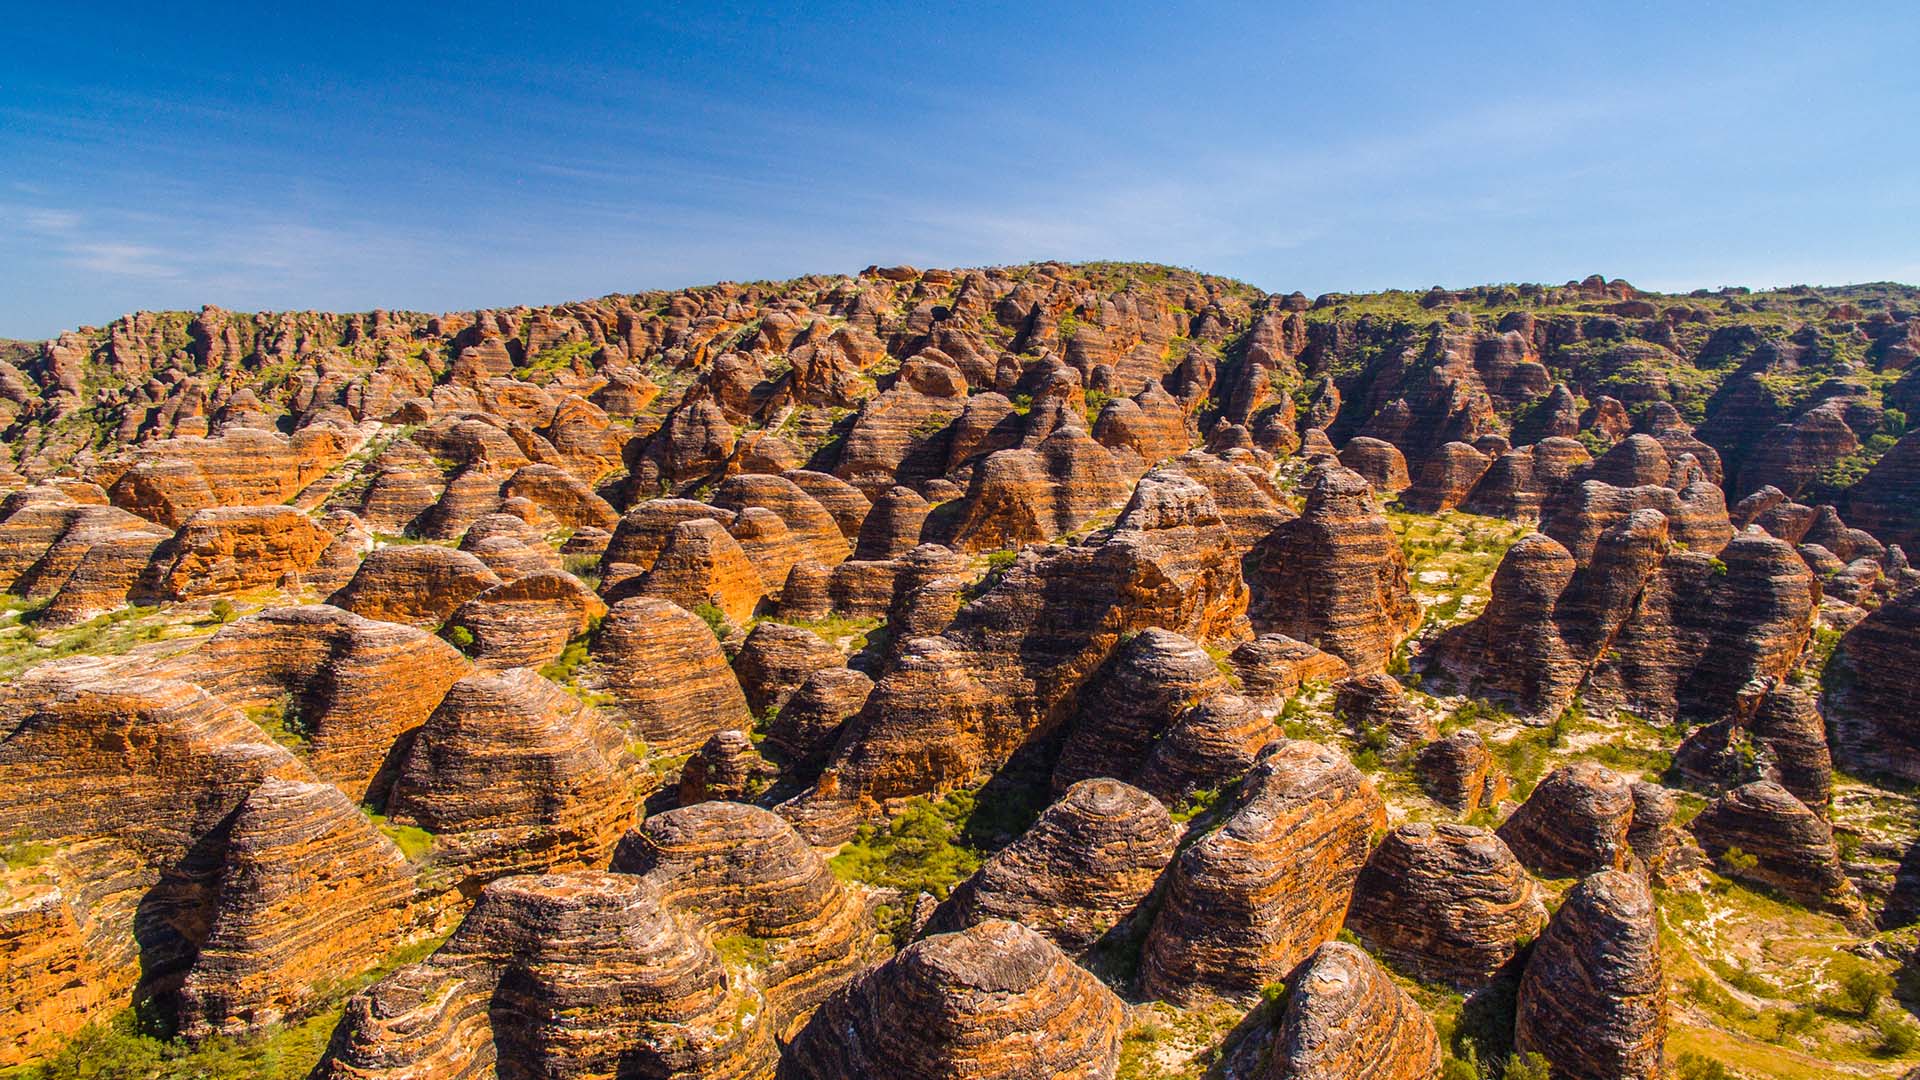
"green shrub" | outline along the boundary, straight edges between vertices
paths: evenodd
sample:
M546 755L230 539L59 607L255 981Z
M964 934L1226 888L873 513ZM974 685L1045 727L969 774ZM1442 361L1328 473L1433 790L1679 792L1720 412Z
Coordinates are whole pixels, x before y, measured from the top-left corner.
M363 806L362 811L383 834L393 841L411 862L420 862L430 853L434 839L432 834L426 830L415 826L393 824L383 815Z
M600 565L602 556L591 554L577 554L566 556L563 561L563 568L593 588L598 588L602 580Z
M1733 875L1741 874L1752 871L1757 865L1758 857L1745 852L1738 845L1727 848L1721 855L1719 861L1723 867Z
M726 640L730 627L730 622L726 615L716 606L710 603L701 603L694 608L694 613L704 621L717 639Z
M1875 1024L1879 1039L1874 1048L1875 1053L1886 1056L1904 1056L1920 1045L1920 1029L1911 1021L1896 1011L1890 1009L1880 1015Z
M1854 966L1842 975L1832 1002L1833 1010L1869 1020L1877 1011L1892 988L1892 978L1864 966Z
M583 634L570 640L561 653L554 661L541 667L538 672L544 677L563 686L574 686L579 670L589 659L589 635Z
M447 636L449 641L463 652L470 653L476 643L476 639L471 630L464 626L454 626L448 632Z
M311 724L300 714L297 699L290 693L267 705L247 710L248 717L258 725L277 743L297 753L302 753L309 749L313 732Z
M1683 1052L1677 1057L1673 1074L1675 1080L1732 1080L1732 1075L1724 1064L1695 1052Z
M943 900L954 885L978 869L981 853L961 839L964 826L957 808L946 799L940 805L921 797L910 802L902 813L887 823L862 825L851 842L830 863L837 874L878 886L899 889L910 897L924 891Z
M231 622L238 614L234 605L227 598L218 598L211 604L210 613L214 621L223 625Z
M23 831L19 831L0 844L0 860L9 870L18 870L37 866L51 856L57 850L54 845L34 840Z
M1548 1060L1538 1053L1529 1052L1509 1058L1502 1073L1503 1080L1552 1080L1552 1073Z

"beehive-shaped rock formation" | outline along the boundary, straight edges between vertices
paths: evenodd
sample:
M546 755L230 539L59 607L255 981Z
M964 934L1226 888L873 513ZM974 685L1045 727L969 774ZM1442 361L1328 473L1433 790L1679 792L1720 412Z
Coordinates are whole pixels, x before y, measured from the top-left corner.
M1321 946L1289 976L1287 1004L1260 1080L1432 1080L1441 1066L1440 1043L1432 1022L1407 992L1399 987L1364 950L1344 942L1329 942Z
M375 549L367 555L347 585L328 598L329 603L367 618L430 628L438 628L466 601L501 582L499 577L471 553L432 544L395 544Z
M1141 989L1148 995L1185 1003L1214 996L1247 1001L1266 983L1282 979L1315 948L1338 933L1367 853L1370 833L1385 823L1384 807L1370 784L1338 751L1302 740L1273 745L1244 780L1220 827L1185 849L1173 864L1166 899L1142 951Z
M1117 1071L1124 1006L1112 993L1040 935L1014 922L987 921L962 931L919 941L863 976L824 1005L783 1056L781 1077L791 1080L857 1080L870 1077L914 1077L929 1080L1021 1080L1045 1076L1081 1080L1110 1080Z
M1541 780L1527 800L1500 826L1499 835L1526 866L1548 877L1583 876L1600 870L1625 868L1632 853L1627 838L1634 810L1631 786L1627 779L1597 763L1583 760L1556 769Z
M376 796L398 762L390 756L397 741L425 720L452 685L471 668L453 647L414 628L367 619L326 604L270 609L227 626L196 651L169 662L168 669L199 684L230 705L260 715L278 714L281 726L302 735L304 760L317 774L339 786L354 801Z
M1395 828L1372 853L1357 882L1346 925L1401 970L1425 979L1471 986L1490 978L1512 959L1520 945L1538 935L1548 916L1539 889L1502 840L1491 832L1465 825L1414 823Z
M387 816L397 824L417 826L433 834L437 860L481 881L510 873L600 865L638 814L638 801L655 782L628 750L624 733L593 709L528 669L516 669L497 674L479 672L456 682L414 737L386 803Z
M1284 634L1314 645L1341 658L1359 673L1382 670L1397 640L1413 626L1419 610L1408 592L1406 560L1365 479L1347 468L1318 468L1308 481L1306 508L1298 519L1283 524L1253 549L1247 560L1247 578L1254 597L1248 612L1257 630Z
M1081 955L1136 911L1173 855L1180 831L1164 806L1147 793L1115 780L1096 779L1077 782L1015 842L991 856L974 875L962 882L936 911L927 927L930 933L948 932L991 919L1009 919L1038 931L1070 955Z
M1623 871L1605 871L1583 880L1568 895L1535 946L1520 983L1514 1045L1516 1053L1541 1053L1556 1075L1581 1080L1655 1080L1664 1075L1663 1054L1668 1021L1663 967L1653 897L1644 880Z
M697 616L667 600L638 596L614 604L591 641L589 683L612 698L611 713L653 752L672 754L689 752L719 730L743 727L749 720L746 700L710 627Z

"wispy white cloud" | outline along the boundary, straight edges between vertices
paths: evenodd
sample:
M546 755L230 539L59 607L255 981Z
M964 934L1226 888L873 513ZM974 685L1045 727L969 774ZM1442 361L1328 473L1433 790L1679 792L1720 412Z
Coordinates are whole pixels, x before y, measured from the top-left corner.
M62 258L71 265L88 272L142 278L171 279L181 276L181 269L167 258L167 253L158 248L142 244L86 241L65 244Z

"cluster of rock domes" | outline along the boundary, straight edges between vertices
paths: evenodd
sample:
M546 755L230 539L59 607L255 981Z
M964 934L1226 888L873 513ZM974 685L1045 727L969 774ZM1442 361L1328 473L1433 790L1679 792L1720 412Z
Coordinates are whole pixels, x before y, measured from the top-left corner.
M1892 376L1914 359L1900 297L1870 316L1822 308L1786 337L1748 339L1728 297L1654 298L1604 280L1529 294L1428 295L1400 322L1197 275L1049 265L961 272L902 269L466 315L129 317L0 366L0 588L35 608L7 646L48 657L0 687L0 830L50 853L8 873L0 927L0 1065L30 1059L137 999L166 1002L186 1038L254 1033L304 1013L402 947L451 937L353 996L314 1075L335 1080L456 1076L1113 1078L1134 1003L1230 1004L1264 1077L1434 1077L1451 1048L1397 976L1475 994L1502 979L1516 987L1510 1042L1567 1077L1658 1077L1670 1015L1654 894L1712 866L1866 932L1896 906L1843 859L1832 816L1833 768L1920 778L1920 701L1906 672L1920 656L1914 435L1896 441L1844 489L1831 482L1920 392L1912 380L1837 371L1792 405L1754 390L1826 365L1842 339ZM1666 779L1706 802L1683 828L1670 789L1582 759L1551 770L1520 800L1483 733L1440 726L1408 671L1545 723L1575 705L1687 726ZM981 842L984 860L942 898L837 878L826 859L922 799L981 786L1022 782L1038 817ZM1504 553L1472 618L1429 626L1389 504L1408 514L1459 508L1539 524ZM121 650L87 648L88 626L135 615L169 631ZM1841 631L1824 692L1803 683L1819 627ZM1412 782L1390 791L1363 756L1388 758ZM1345 731L1303 731L1290 717L1317 709ZM1704 400L1701 369L1733 372Z

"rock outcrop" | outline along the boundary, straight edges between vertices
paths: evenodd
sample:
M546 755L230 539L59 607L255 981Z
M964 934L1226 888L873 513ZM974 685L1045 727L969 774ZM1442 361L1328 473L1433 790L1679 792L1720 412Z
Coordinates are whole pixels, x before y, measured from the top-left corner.
M732 667L751 709L758 715L783 707L810 675L822 669L846 665L846 659L842 653L811 630L767 620L760 623L749 633L732 660Z
M884 799L941 790L998 765L1032 737L1056 730L1070 715L1077 696L1124 635L1158 626L1197 639L1243 637L1245 590L1230 552L1231 541L1205 488L1188 478L1144 479L1113 530L1091 543L1023 552L991 588L961 609L944 633L902 642L859 716L849 721L818 789L788 807L817 843L848 835L858 818Z
M412 627L372 620L324 604L270 609L228 625L197 650L167 662L167 670L200 685L227 704L275 724L299 740L305 764L356 802L379 799L399 763L392 750L433 712L451 686L470 671L470 666L452 646Z
M1422 749L1415 761L1416 776L1428 795L1443 806L1463 814L1495 806L1506 797L1511 782L1488 749L1482 736L1471 730L1462 730L1436 740Z
M1862 899L1842 868L1830 825L1782 786L1770 780L1758 780L1733 789L1710 803L1688 825L1704 851L1729 875L1762 884L1810 906L1831 910L1864 930L1870 927Z
M485 590L463 603L448 620L448 627L466 630L470 644L462 646L479 665L494 670L526 666L538 667L557 659L570 640L585 633L609 611L605 603L574 576L555 569L530 573Z
M1188 705L1226 691L1228 683L1206 651L1186 637L1168 630L1149 627L1121 643L1090 684L1067 734L1054 773L1054 787L1059 792L1080 781L1098 777L1136 778L1154 743L1169 729Z
M873 927L859 898L837 879L824 861L777 815L742 803L713 801L654 815L624 838L612 861L613 870L638 875L657 888L665 904L686 915L716 942L748 945L753 951L746 976L761 990L783 1038L835 989L871 960Z
M1491 978L1512 960L1520 946L1536 937L1548 919L1540 890L1503 841L1491 832L1465 825L1406 824L1391 831L1372 854L1356 882L1346 926L1399 969L1422 979L1472 987Z
M432 544L398 544L377 548L366 556L347 585L330 596L327 602L367 618L434 629L445 623L462 604L502 582L499 577L471 553Z
M393 823L421 828L432 834L438 863L459 868L469 879L486 880L508 874L601 865L637 816L639 799L657 782L628 750L624 733L590 707L529 669L512 669L499 674L475 673L454 684L414 737L384 806Z
M1364 950L1344 942L1328 942L1314 951L1287 979L1288 997L1261 1080L1430 1080L1438 1075L1442 1060L1439 1038L1431 1020L1407 992L1399 987Z
M747 701L711 629L698 616L666 600L638 596L613 604L591 641L592 666L586 677L590 686L612 697L611 714L653 752L672 754L689 752L718 731L743 727L749 722Z
M272 1024L314 997L315 990L345 971L363 970L427 928L425 913L413 910L413 869L400 851L333 785L269 778L249 793L228 825L225 856L206 937L180 991L180 1029L190 1037L251 1031Z
M735 1079L767 1075L775 1063L774 1029L761 994L752 985L732 982L716 950L664 902L657 887L646 878L620 873L579 872L505 878L488 885L453 937L424 962L402 968L353 997L315 1076L319 1080L360 1080L501 1075L569 1077L612 1075Z
M1812 695L1784 680L1757 683L1741 696L1739 710L1726 718L1691 732L1674 753L1674 768L1693 782L1716 789L1734 787L1754 779L1775 780L1807 806L1823 812L1832 798L1832 763L1824 724Z
M1664 1044L1669 1021L1656 911L1650 890L1642 879L1622 871L1605 871L1586 878L1569 893L1535 946L1519 985L1514 1043L1516 1053L1538 1053L1546 1058L1555 1075L1584 1080L1657 1080L1664 1075Z
M1018 923L988 920L963 931L923 939L865 974L826 1003L796 1039L781 1061L784 1080L854 1080L871 1077L914 1077L929 1080L1022 1080L1033 1077L1109 1080L1116 1074L1125 1007L1112 993L1040 935Z
M1283 524L1257 545L1247 559L1247 581L1253 597L1248 612L1257 630L1288 635L1323 649L1364 673L1383 669L1397 641L1413 626L1419 611L1408 591L1406 560L1365 479L1347 468L1319 468L1308 480L1306 508L1298 519Z
M1531 714L1555 715L1583 692L1591 703L1621 706L1662 721L1681 716L1712 722L1734 710L1743 688L1756 679L1776 679L1788 673L1811 634L1817 588L1805 564L1787 543L1752 530L1739 534L1715 557L1673 547L1665 518L1658 511L1640 509L1602 531L1585 566L1556 540L1541 533L1524 537L1510 548L1495 575L1488 607L1478 618L1444 632L1429 653L1441 668L1481 690L1512 696Z
M1909 589L1869 614L1844 635L1829 663L1825 704L1832 726L1834 756L1841 765L1856 770L1920 782L1920 691L1920 682L1909 675L1920 662L1920 589Z
M1630 782L1595 761L1577 761L1550 772L1498 830L1499 836L1521 861L1536 872L1549 877L1583 876L1602 870L1627 868L1632 852L1628 839L1634 805Z
M219 507L199 510L184 523L178 533L155 552L151 574L153 594L169 600L188 600L261 587L297 584L302 574L314 568L335 538L310 516L288 507Z
M1183 1003L1214 997L1249 1001L1264 984L1282 979L1317 947L1335 936L1344 920L1355 882L1365 861L1371 832L1385 824L1384 807L1371 785L1338 751L1301 740L1272 745L1242 782L1219 827L1185 849L1172 864L1166 898L1142 951L1141 990L1148 995Z
M927 928L929 933L949 932L992 919L1014 920L1040 933L1072 957L1084 954L1112 930L1134 915L1173 856L1180 832L1163 805L1143 791L1111 779L1091 779L1074 784L1015 842L995 853L936 910Z

